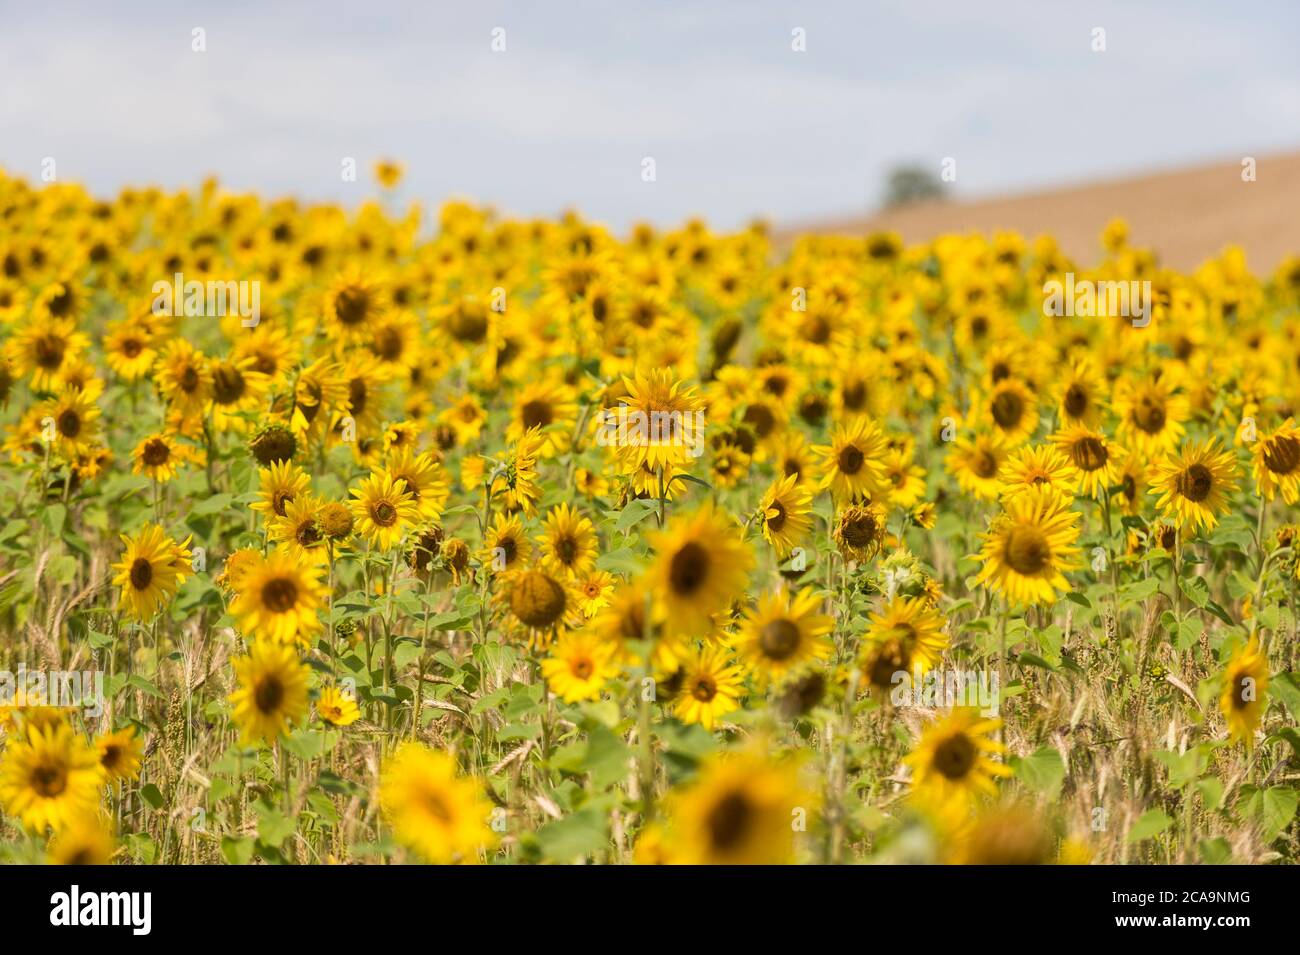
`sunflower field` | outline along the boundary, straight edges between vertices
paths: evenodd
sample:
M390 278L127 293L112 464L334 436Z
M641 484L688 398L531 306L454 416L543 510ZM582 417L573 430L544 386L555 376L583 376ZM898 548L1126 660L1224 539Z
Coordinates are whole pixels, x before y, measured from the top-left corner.
M1297 505L1300 493L1300 259L1258 278L1231 247L1189 275L1168 270L1116 220L1103 233L1096 266L1075 265L1050 237L947 235L910 248L893 234L775 242L764 225L719 235L701 221L618 236L575 215L524 222L457 200L430 216L401 197L401 166L380 163L375 197L353 209L228 192L209 180L196 190L130 189L103 200L78 187L0 176L0 858L16 863L1262 863L1298 860ZM1148 284L1150 309L1139 322L1097 299L1091 315L1048 315L1044 288L1068 281Z

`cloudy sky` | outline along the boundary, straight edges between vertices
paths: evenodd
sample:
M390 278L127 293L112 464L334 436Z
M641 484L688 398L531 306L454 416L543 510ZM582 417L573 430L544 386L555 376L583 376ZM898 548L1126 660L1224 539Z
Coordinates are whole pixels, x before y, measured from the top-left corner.
M956 193L974 197L1193 162L1262 154L1300 146L1300 5L1288 0L1242 4L1127 0L1082 4L829 0L803 3L531 0L502 3L395 2L31 3L0 0L0 165L34 179L44 156L55 157L58 175L106 193L128 183L192 184L215 171L229 187L353 202L371 189L367 182L342 182L341 159L395 155L409 167L403 196L433 202L451 194L469 196L521 214L552 214L571 205L619 229L642 217L666 224L698 212L727 227L761 214L786 223L838 216L875 206L888 168L912 160L937 169L944 156L957 159ZM1106 52L1091 51L1093 28L1106 29ZM642 181L642 158L654 157L657 181ZM793 29L805 30L806 53L791 50ZM492 52L492 31L504 28L506 51ZM192 51L193 29L205 30L206 52Z

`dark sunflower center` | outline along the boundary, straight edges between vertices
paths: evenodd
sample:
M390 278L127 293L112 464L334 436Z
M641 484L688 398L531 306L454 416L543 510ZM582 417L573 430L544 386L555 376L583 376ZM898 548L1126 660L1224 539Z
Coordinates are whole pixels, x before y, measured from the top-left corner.
M1012 429L1019 423L1025 412L1025 403L1019 394L1013 391L1002 391L994 399L991 406L991 412L996 423L1003 429Z
M772 431L776 424L776 419L770 408L761 404L756 404L748 407L743 416L743 421L751 426L758 438L762 439Z
M71 314L75 306L76 300L74 295L69 291L65 289L50 298L48 305L49 313L57 318L65 318Z
M787 659L796 653L800 644L801 634L797 625L788 619L778 619L765 624L760 632L759 646L764 655L770 659L779 661Z
M1143 431L1149 434L1155 434L1162 431L1167 421L1167 413L1163 402L1150 396L1143 396L1133 410L1132 419L1135 425Z
M1071 417L1080 418L1087 412L1089 405L1089 399L1086 389L1081 385L1076 383L1069 386L1064 397L1064 403L1066 411Z
M1108 460L1108 452L1102 440L1096 437L1088 436L1075 441L1070 448L1070 455L1073 463L1081 470L1091 472L1099 469L1105 466Z
M382 527L390 527L396 523L397 515L397 510L389 501L381 501L372 506L371 513L372 520L378 525Z
M849 445L841 450L837 458L838 469L845 475L852 476L860 472L865 462L865 457L861 449L854 445Z
M30 777L31 788L42 798L56 798L65 791L67 784L67 772L63 766L46 763L41 763L32 770Z
M319 543L321 539L321 533L315 520L306 520L298 528L295 537L298 544L304 547L310 547Z
M706 549L696 542L688 542L678 550L671 560L669 575L670 586L676 594L688 596L694 593L704 585L709 575L710 557Z
M1211 493L1214 481L1212 473L1205 465L1198 463L1192 465L1179 474L1177 481L1177 490L1179 494L1190 501L1198 503L1204 501Z
M277 712L285 696L284 686L277 675L269 674L257 681L254 691L254 703L259 712L266 714L272 714Z
M743 844L755 822L756 810L746 795L741 792L732 792L719 800L707 817L707 827L711 844L714 849L724 852L731 850Z
M1267 443L1264 451L1263 458L1265 465L1270 472L1281 475L1289 475L1300 469L1300 441L1288 435L1283 435L1273 439Z
M971 469L978 477L986 479L992 478L998 472L998 462L992 454L985 450L978 450L971 457Z
M714 681L707 677L699 677L694 682L691 689L692 696L697 700L704 703L711 702L717 694L717 687Z
M227 365L218 367L214 373L213 392L215 401L220 404L231 404L239 400L244 395L246 388L244 377L238 369Z
M278 577L272 579L264 585L262 592L262 600L265 606L274 613L284 613L290 610L297 604L298 590L296 583L292 580L284 577Z
M870 670L870 678L873 685L884 688L894 686L894 675L899 672L910 672L910 655L900 639L891 638L882 644L873 655Z
M199 373L196 367L192 365L187 365L182 371L178 378L179 387L186 392L193 392L198 388L200 381Z
M554 412L549 402L541 400L532 400L524 404L521 410L521 419L526 429L537 427L544 427L550 425L554 419Z
M766 518L767 527L774 532L779 532L783 527L786 522L786 511L783 505L778 501L773 501L769 508L777 512Z
M103 750L101 756L101 765L108 769L115 769L122 762L123 752L122 748L116 744L109 744Z
M933 767L948 780L957 781L965 778L974 767L977 756L977 750L974 744L966 734L958 733L946 739L936 747L933 759Z
M352 379L349 383L349 391L350 409L353 416L359 416L365 411L368 399L368 389L365 382L360 379Z
M340 291L336 298L335 305L335 311L339 321L348 326L355 326L365 321L369 313L370 307L370 297L368 291L361 288L349 287Z
M153 439L146 444L142 453L142 459L145 465L152 467L158 467L167 463L171 453L169 445L163 439Z
M540 629L548 627L559 621L565 610L565 595L561 585L545 574L538 572L530 572L520 579L510 593L510 602L513 613L527 626Z
M80 416L75 410L67 409L60 413L57 424L58 429L60 434L68 438L74 438L78 436L82 428L82 421Z
M1232 708L1239 710L1245 709L1255 700L1255 688L1253 679L1246 675L1240 675L1234 682L1234 691L1231 697Z
M377 337L375 344L376 353L388 361L393 361L401 357L403 350L403 341L401 335L394 329L386 327Z
M855 517L848 518L841 524L841 538L851 546L857 548L865 547L875 542L878 534L878 526L874 517L868 512Z
M129 578L132 585L136 590L144 590L151 584L154 574L151 562L144 558L137 558L133 563L129 572Z
M123 342L121 346L123 354L129 358L135 358L142 352L144 347L142 342L134 338L128 338Z
M1039 573L1049 564L1051 557L1051 550L1047 539L1043 532L1037 528L1024 526L1014 526L1007 535L1004 553L1004 559L1011 568L1021 574L1032 575Z
M567 535L556 540L554 548L556 555L560 562L566 566L571 565L578 555L578 542L571 536Z
M57 369L62 363L66 349L66 342L60 337L53 334L46 334L37 339L34 344L34 355L36 363L44 369Z

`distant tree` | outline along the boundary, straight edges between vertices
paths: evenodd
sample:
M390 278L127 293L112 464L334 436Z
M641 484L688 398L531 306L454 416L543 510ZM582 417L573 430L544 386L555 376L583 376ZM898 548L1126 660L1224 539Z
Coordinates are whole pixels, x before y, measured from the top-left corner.
M946 194L946 186L935 172L918 164L910 164L896 167L890 171L887 177L884 204L890 208L906 205L925 200L943 198Z

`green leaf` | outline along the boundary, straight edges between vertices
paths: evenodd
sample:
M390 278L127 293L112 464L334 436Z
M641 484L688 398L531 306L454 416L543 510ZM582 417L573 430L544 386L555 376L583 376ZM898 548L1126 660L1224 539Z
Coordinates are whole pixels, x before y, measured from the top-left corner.
M1297 806L1300 802L1300 793L1287 786L1274 786L1264 792L1262 803L1262 818L1264 839L1266 843L1271 843L1287 828L1296 814Z
M1013 759L1012 763L1015 773L1030 789L1044 794L1050 799L1055 799L1066 776L1066 768L1060 754L1055 748L1048 746L1040 749L1028 757Z
M652 514L656 513L659 505L657 500L637 499L630 502L620 513L615 525L616 531L625 533Z
M1155 837L1172 826L1174 820L1160 809L1153 809L1143 814L1136 822L1130 830L1127 836L1127 842L1132 843L1140 842Z
M1228 864L1231 859L1231 849L1227 840L1221 837L1202 840L1199 844L1199 850L1203 863L1210 865L1221 865Z
M552 861L564 863L571 863L600 852L607 846L607 814L594 808L588 807L546 825L537 832L537 839L546 857Z
M268 809L261 812L258 827L259 840L265 845L278 848L295 830L295 821L276 810Z
M221 850L228 863L232 865L245 865L249 863L252 857L254 848L254 841L248 837L241 837L223 836L221 842Z
M140 792L141 797L152 807L156 810L161 810L166 802L161 792L155 784L151 783L147 783L141 787Z
M1197 781L1196 787L1208 811L1216 811L1222 807L1225 793L1223 782L1216 777L1210 776Z

